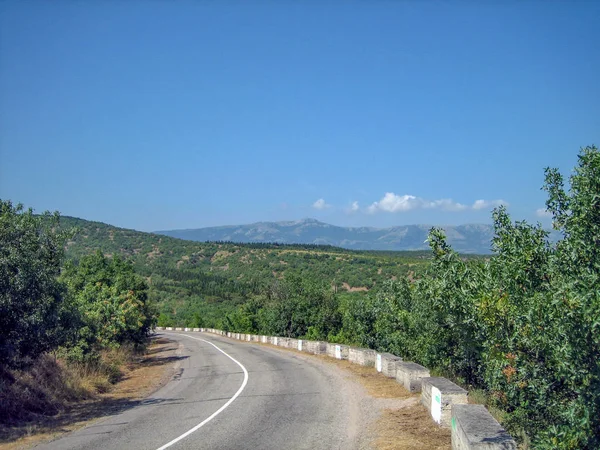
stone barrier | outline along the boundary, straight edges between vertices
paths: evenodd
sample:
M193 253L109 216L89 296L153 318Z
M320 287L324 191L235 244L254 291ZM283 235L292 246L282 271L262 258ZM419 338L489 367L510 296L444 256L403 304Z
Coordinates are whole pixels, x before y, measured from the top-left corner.
M375 366L376 360L376 353L374 350L368 349L363 348L349 347L348 359L350 362L364 366L372 367Z
M396 362L396 380L406 388L409 392L417 392L421 391L421 378L430 377L430 373L428 369L413 362L405 362Z
M278 337L277 339L277 343L276 345L281 347L288 348L289 338L283 337Z
M514 440L491 415L483 405L478 405L458 404L451 407L451 441L453 450L516 450L517 446Z
M343 360L347 360L349 356L349 346L339 344L327 343L326 354L331 357L336 359Z
M457 404L466 404L468 392L464 389L447 379L440 377L426 377L421 379L421 403L429 410L432 417L435 422L445 427L450 427L451 423L451 408Z
M303 350L304 352L317 355L322 354L327 354L327 343L323 341L303 341Z
M381 373L388 377L392 378L396 378L396 362L403 360L401 358L389 353L377 353L376 360L376 370Z

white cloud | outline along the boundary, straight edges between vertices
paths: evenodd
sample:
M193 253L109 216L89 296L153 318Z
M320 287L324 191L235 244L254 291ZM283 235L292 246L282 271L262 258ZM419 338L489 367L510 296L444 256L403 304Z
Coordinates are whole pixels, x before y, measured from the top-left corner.
M508 202L505 201L501 199L493 200L485 200L481 199L475 201L472 206L472 209L476 210L487 209L504 205L508 206Z
M552 217L552 213L547 210L544 208L540 208L536 210L536 215L539 217L543 218L547 218Z
M382 199L371 204L367 209L368 213L385 212L392 212L390 213L405 212L417 209L439 209L445 211L462 211L470 209L477 210L494 207L502 205L509 205L506 201L500 199L496 200L477 200L470 206L454 201L449 198L434 200L428 200L412 195L397 195L392 192L387 192Z
M359 209L359 205L357 201L355 201L351 204L350 211L353 212L357 212Z
M426 203L424 207L427 208L439 208L445 211L461 211L469 208L468 206L457 202L455 202L451 199L441 199L430 202Z
M380 201L374 203L368 207L368 212L373 213L378 211L393 212L403 212L418 208L423 205L423 200L411 195L397 195L388 191Z
M323 198L320 198L313 203L312 207L318 210L323 210L328 208L332 206L328 204L327 204Z

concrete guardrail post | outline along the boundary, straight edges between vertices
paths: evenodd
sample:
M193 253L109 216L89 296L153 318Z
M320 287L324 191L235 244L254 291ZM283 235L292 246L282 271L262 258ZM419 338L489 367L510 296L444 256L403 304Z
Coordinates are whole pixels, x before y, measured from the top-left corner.
M451 408L457 404L467 404L467 398L468 392L464 389L447 379L440 377L426 377L421 379L421 403L429 410L432 417L435 422L447 428L451 426Z
M428 369L413 362L405 362L396 362L396 380L406 388L409 392L417 392L421 391L421 378L430 377L430 373Z
M378 372L383 373L386 377L395 378L396 376L396 362L402 361L402 358L389 353L377 353L376 368Z

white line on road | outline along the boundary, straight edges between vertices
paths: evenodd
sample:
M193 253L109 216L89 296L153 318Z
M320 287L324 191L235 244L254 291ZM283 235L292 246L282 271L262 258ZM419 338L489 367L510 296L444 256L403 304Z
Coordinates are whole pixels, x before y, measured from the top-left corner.
M211 345L241 367L245 376L242 384L236 393L219 409L206 419L191 429L156 450L162 450L169 447L193 433L210 421L228 407L241 393L245 387L248 381L248 372L244 366L238 361L214 344L206 340L183 334L179 335L193 339L205 342Z

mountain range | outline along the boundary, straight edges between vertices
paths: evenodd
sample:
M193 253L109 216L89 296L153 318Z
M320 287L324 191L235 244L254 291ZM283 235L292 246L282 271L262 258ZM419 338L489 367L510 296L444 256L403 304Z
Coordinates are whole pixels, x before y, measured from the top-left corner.
M329 245L356 250L425 250L429 248L426 241L431 225L408 225L385 228L361 227L343 227L327 224L311 218L295 221L273 222L261 222L245 225L223 226L192 229L158 231L154 233L187 240L200 241L227 241L239 243L274 242L286 244L306 244ZM446 226L440 227L445 231L449 244L459 253L491 254L491 240L493 236L493 226L485 224L468 224L456 226Z

